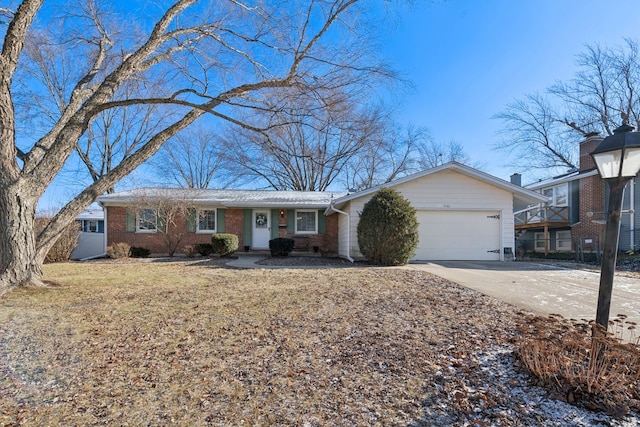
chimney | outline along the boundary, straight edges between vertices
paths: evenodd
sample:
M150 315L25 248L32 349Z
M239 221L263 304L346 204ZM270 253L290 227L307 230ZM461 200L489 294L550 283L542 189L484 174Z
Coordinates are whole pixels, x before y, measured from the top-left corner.
M582 171L590 170L596 168L595 162L593 160L590 154L599 144L603 139L598 132L591 132L585 135L585 140L580 143L580 151L579 166L579 170Z
M510 176L510 181L511 183L516 185L521 186L521 177L522 177L520 173L515 173Z

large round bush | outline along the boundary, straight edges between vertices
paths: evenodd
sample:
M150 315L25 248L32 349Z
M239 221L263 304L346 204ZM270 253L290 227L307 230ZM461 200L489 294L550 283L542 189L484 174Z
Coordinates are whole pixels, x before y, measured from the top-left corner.
M414 256L418 241L418 223L415 210L405 198L396 190L389 188L382 188L364 206L357 229L359 250L371 263L391 266L405 264Z

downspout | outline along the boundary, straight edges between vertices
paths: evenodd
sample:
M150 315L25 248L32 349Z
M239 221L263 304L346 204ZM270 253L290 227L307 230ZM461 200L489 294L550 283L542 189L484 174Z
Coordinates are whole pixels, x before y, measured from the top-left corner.
M635 191L635 178L630 181L630 186L629 190L630 200L629 206L630 216L630 249L635 252Z
M350 216L349 214L334 207L332 202L329 207L329 209L339 214L345 215L347 218L347 252L346 259L353 263L356 261L350 256L350 235L351 231L350 226Z
M108 229L107 224L107 210L105 205L101 202L97 203L102 207L104 213L103 220L103 224L104 238L103 236L104 242L104 252L103 256L107 256L107 243L108 239L107 230Z

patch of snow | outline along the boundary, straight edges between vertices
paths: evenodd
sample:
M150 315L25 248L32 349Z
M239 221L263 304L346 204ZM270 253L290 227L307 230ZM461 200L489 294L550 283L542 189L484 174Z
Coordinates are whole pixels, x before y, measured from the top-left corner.
M512 401L512 408L519 407L523 412L534 416L541 425L550 426L567 426L584 427L596 425L603 425L623 427L640 426L640 414L634 414L619 420L600 412L594 412L587 409L574 406L562 401L552 398L544 388L532 385L528 376L515 370L513 351L510 347L504 345L495 347L478 355L479 365L485 376L496 379L487 387L490 388L496 384L504 384L504 389L491 391L506 394L508 399ZM504 408L501 415L511 419L512 410ZM522 419L522 413L513 419Z

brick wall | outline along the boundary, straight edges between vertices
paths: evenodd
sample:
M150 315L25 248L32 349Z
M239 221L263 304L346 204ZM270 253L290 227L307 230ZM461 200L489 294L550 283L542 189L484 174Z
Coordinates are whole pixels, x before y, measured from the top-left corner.
M605 199L605 185L599 174L585 178L579 180L580 192L579 215L580 220L572 229L574 240L579 239L598 239L601 243L604 235L604 224L597 224L592 220L602 220L606 218L602 213L605 209L604 203ZM594 246L593 250L597 249Z
M289 233L286 227L287 210L285 209L280 218L279 225L279 237L294 239L295 244L294 251L314 251L314 247L318 247L318 252L328 255L336 255L338 252L338 222L337 215L332 215L326 218L326 232L321 234L301 234Z
M244 209L225 209L225 233L234 234L238 236L239 244L239 250L242 250L244 245L243 235L244 229L243 225L244 223Z
M596 166L590 154L597 146L603 139L603 138L596 135L588 136L582 143L581 141L579 149L580 154L579 163L579 170L582 171L594 169Z
M596 250L595 243L597 241L603 242L604 230L604 224L597 224L592 221L597 220L606 219L602 213L605 209L605 182L596 174L579 180L579 222L572 227L572 235L575 241L579 239L593 239L594 242L593 247L585 247L585 250ZM596 167L590 154L603 139L597 136L590 136L585 141L580 144L580 171L586 171L594 169Z
M137 246L146 248L150 250L152 254L164 254L168 253L165 237L162 233L137 233L134 231L127 231L126 226L127 208L123 207L107 207L107 246L117 243L124 242L132 246ZM185 246L200 243L211 243L211 234L204 234L190 233L186 232L187 227L185 218L181 217L175 219L175 226L171 225L168 230L170 234L172 230L176 230L173 238L177 238L181 234L183 235L177 248L176 253L183 253Z
M107 207L107 245L109 246L123 241L131 246L138 246L147 248L154 254L167 254L167 249L163 233L138 233L126 230L127 209L123 207ZM312 251L316 245L321 253L332 254L338 254L338 215L333 215L326 218L326 233L320 234L299 234L287 233L286 227L279 227L279 236L284 237L290 237L295 239L299 245L298 249ZM236 234L239 239L239 251L243 251L244 243L244 209L225 209L225 233ZM187 227L185 218L177 218L175 230L183 236L175 253L184 253L184 246L211 242L211 234L202 234L190 232L186 232ZM287 214L285 209L284 216L284 225L286 225L286 218Z

